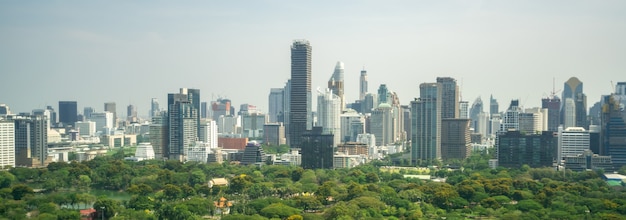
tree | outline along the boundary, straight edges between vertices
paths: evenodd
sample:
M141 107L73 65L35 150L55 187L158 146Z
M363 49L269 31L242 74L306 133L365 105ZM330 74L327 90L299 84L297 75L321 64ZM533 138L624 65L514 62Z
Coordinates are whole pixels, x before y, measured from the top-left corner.
M97 201L93 204L93 208L96 210L98 217L104 216L104 218L108 219L114 216L120 209L121 208L119 202L116 201L111 199L105 198L100 198L96 200Z
M163 191L165 198L171 200L175 200L183 197L183 192L181 188L175 185L171 184L167 184L166 186L165 184Z
M16 177L12 174L10 172L4 171L0 171L0 189L10 187L12 183L16 180Z
M252 178L249 176L245 174L240 174L232 179L230 184L229 187L230 191L234 193L242 193L252 185Z
M14 200L20 200L26 196L28 195L32 195L34 194L33 189L23 184L19 184L12 187L12 195Z
M286 205L281 203L274 203L262 209L261 210L261 214L266 217L271 218L279 218L283 219L288 217L294 215L301 213L301 210Z

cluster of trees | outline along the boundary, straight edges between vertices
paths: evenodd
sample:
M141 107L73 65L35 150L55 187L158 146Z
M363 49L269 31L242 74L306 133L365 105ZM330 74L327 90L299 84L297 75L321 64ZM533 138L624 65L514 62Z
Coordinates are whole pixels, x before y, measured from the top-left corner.
M305 170L299 167L270 165L260 167L223 164L182 163L175 161L161 161L153 160L137 162L122 161L120 155L101 157L86 162L52 163L45 169L14 168L0 172L0 218L17 219L78 219L78 208L92 207L96 209L98 218L113 219L197 219L218 214L214 202L224 197L233 203L229 215L223 215L222 219L426 219L445 217L449 219L479 218L516 219L621 219L626 213L626 191L608 186L596 172L557 172L549 168L487 169L488 155L476 154L464 161L448 161L463 168L454 170L445 169L431 170L429 174L447 178L446 183L404 178L403 172L385 172L378 168L387 162L375 162L352 169L322 170ZM95 189L129 193L129 199L120 199L94 196L91 191ZM228 178L229 186L216 186L209 188L206 182L213 178Z

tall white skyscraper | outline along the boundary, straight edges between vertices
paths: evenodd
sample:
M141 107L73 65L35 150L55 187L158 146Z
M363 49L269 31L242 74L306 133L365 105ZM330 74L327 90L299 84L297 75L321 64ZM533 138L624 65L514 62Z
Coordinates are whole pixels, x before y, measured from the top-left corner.
M95 113L92 113L91 121L95 122L96 124L96 131L104 134L108 134L114 127L114 117L113 113L109 112L105 112L99 113L93 112Z
M336 95L329 89L328 89L323 92L318 90L318 99L317 106L318 122L317 126L322 127L324 134L333 134L334 138L333 145L336 146L341 142L341 126L340 122L341 108L341 99Z
M368 81L367 72L365 69L361 71L360 76L360 85L359 100L364 100L366 95L368 92Z
M5 120L0 117L0 167L9 166L15 167L15 123L11 120Z
M563 113L564 111L563 118L563 124L564 128L575 127L576 125L576 104L574 99L570 98L565 98L564 102L564 106Z
M342 134L341 142L352 142L356 141L356 137L360 134L365 133L365 117L354 110L350 109L340 115L341 125L341 136Z

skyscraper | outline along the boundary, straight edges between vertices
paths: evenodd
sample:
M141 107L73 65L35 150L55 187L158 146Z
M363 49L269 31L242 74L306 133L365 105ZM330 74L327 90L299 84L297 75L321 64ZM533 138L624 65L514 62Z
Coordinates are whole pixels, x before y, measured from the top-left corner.
M491 95L490 98L490 117L494 115L499 113L499 105L496 99L493 98L493 95Z
M269 118L268 119L270 123L272 123L279 122L278 118L280 114L283 114L284 106L284 88L271 88L268 100L269 100L268 114Z
M15 124L13 121L5 119L0 117L0 167L3 168L7 166L15 167Z
M559 97L555 95L551 95L550 97L542 99L542 108L544 108L548 109L548 131L557 131L560 124L561 116L560 110L561 106L561 101Z
M467 101L460 101L459 104L459 118L464 119L469 119L469 102Z
M371 112L370 121L370 133L375 136L377 146L383 146L392 143L394 139L393 130L393 116L392 112L393 110L391 105L387 103L382 103Z
M365 96L368 92L368 81L367 72L365 69L361 71L360 76L360 85L359 100L364 100L365 98Z
M340 100L340 112L341 110L342 112L345 107L344 85L344 66L343 62L338 61L336 64L333 74L329 80L328 83L328 89L330 89L334 95L336 95Z
M389 93L386 84L382 84L379 86L378 93L378 100L377 104L379 105L384 103L388 103L388 95Z
M475 132L479 130L478 125L479 117L478 117L480 113L484 112L483 109L483 103L480 97L478 97L474 102L471 107L469 112L469 116L471 120L471 128L474 128Z
M201 102L200 107L200 117L201 119L205 119L209 117L209 110L208 103L206 102Z
M77 120L77 102L75 101L59 101L59 122L63 123L64 126L72 125L72 127Z
M317 105L318 121L317 126L322 127L324 134L334 134L334 139L333 146L337 146L341 141L341 127L340 122L341 108L340 106L341 102L340 97L334 94L334 92L328 89L325 92L319 91Z
M441 127L441 155L442 159L464 159L470 156L471 151L471 147L470 130L469 132L470 124L470 119L442 119Z
M334 139L333 134L323 134L321 127L313 127L313 129L305 132L302 137L302 148L301 152L302 158L302 167L306 169L328 169L332 168L333 164L333 157L334 153L333 140Z
M626 106L626 95L620 95L615 94L602 97L602 103L603 103L601 119L601 144L600 153L603 155L611 156L615 167L619 168L626 165L626 110L624 110L624 106Z
M42 167L47 166L48 151L47 134L47 118L44 116L31 116L29 117L17 117L14 119L15 123L15 160L16 166L37 167Z
M104 103L104 111L106 112L110 112L114 115L113 116L114 127L117 127L117 120L118 118L116 112L116 103L114 102L108 102Z
M88 119L91 118L91 114L95 112L95 110L91 107L84 107L83 114L84 118Z
M192 104L187 94L181 93L176 94L168 94L168 101L169 149L169 159L179 160L181 162L186 160L184 153L186 147L192 146L195 142L198 135L197 116L198 113L196 108ZM181 92L185 92L182 89Z
M131 104L127 106L127 120L130 122L137 122L137 111L135 106Z
M412 148L411 152L413 164L418 164L423 161L441 159L441 114L442 102L441 98L442 94L442 85L439 83L422 83L420 86L420 97L414 101L411 102L412 134Z
M562 95L563 102L561 108L561 124L565 124L566 117L568 119L574 118L574 127L582 127L588 130L587 117L587 111L586 96L583 92L583 84L577 77L572 77L564 83L564 87ZM568 103L567 99L572 99L574 104L572 112L571 106L569 109L565 106L572 103ZM573 114L573 116L568 114L568 110L569 114Z
M450 77L437 77L436 79L437 83L440 83L442 87L442 91L441 102L442 103L441 108L442 119L451 118L458 118L459 114L459 104L458 106L459 98L459 90L455 79Z
M158 99L154 98L152 98L151 101L151 107L150 116L151 118L157 116L160 112L159 104Z
M312 48L309 42L305 40L295 40L291 47L291 77L289 122L288 143L292 148L300 148L302 136L306 130L311 128L312 124L311 110L312 106L311 93L312 67L311 63L312 53Z

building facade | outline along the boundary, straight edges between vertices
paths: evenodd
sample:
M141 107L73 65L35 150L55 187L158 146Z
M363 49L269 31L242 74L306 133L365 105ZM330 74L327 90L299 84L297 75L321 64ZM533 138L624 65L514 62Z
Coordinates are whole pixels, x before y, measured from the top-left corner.
M291 47L291 78L289 110L288 137L287 136L288 144L293 148L300 148L302 143L302 135L312 127L312 123L313 121L311 116L312 100L311 93L312 67L311 61L312 55L312 48L309 42L305 40L295 40Z
M420 86L420 97L414 101L411 102L412 120L412 145L411 152L413 164L418 164L423 161L442 159L441 158L441 101L442 90L440 83L422 83Z

